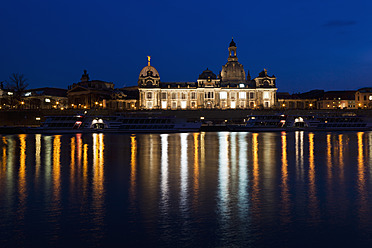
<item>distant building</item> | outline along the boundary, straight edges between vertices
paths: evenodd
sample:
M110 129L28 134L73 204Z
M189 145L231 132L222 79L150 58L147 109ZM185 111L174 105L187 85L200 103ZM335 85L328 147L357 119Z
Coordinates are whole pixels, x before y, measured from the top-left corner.
M138 108L138 86L135 86L131 87L127 87L119 89L114 90L112 94L111 93L111 98L107 103L107 108L120 111L125 110L137 110Z
M239 109L270 108L274 106L276 102L276 76L268 76L266 68L259 75L251 81L250 75L246 76L243 66L238 61L235 42L232 40L228 49L229 53L228 62L224 65L218 77L211 71L208 68L199 75L197 82L161 82L159 73L154 67L150 65L150 57L148 61L148 65L141 70L138 81L139 93L139 109L162 109L166 110L185 109Z
M284 92L278 92L277 94L278 108L285 109L316 109L317 107L317 101L323 96L324 92L323 90L313 90L308 92L289 95L291 94Z
M355 109L357 108L355 100L355 95L356 91L329 91L324 93L323 97L317 102L318 108L319 109Z
M360 88L362 89L358 89L355 94L355 103L357 108L366 108L371 109L372 107L372 88Z
M23 98L24 108L29 109L64 109L68 107L67 90L58 88L45 87L41 88L31 89L26 91Z
M111 95L114 90L114 84L111 82L107 82L99 80L90 80L89 76L86 70L84 70L84 73L81 78L80 82L72 84L68 88L67 97L68 95L69 108L83 108L87 109L94 108L106 108L106 102L111 99Z

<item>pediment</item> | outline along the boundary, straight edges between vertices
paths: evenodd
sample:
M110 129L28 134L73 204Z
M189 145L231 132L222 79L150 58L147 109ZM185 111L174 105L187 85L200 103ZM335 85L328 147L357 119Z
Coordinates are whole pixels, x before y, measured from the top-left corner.
M74 87L68 91L68 93L79 92L86 92L90 91L86 88L81 86L76 86Z

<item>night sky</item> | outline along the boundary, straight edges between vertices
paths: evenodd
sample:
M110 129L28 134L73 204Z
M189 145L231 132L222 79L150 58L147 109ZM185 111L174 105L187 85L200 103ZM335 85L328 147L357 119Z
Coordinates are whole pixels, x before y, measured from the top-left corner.
M302 92L314 89L335 90L344 90L372 86L372 1L368 0L314 0L310 1L296 0L236 1L172 1L96 1L66 0L62 1L38 0L6 0L1 3L0 14L0 81L7 80L11 73L16 72L23 73L28 78L29 88L46 87L55 87L66 88L70 84L78 82L84 69L88 70L90 78L113 82L117 88L136 85L140 70L147 65L147 54L152 56L151 64L159 71L162 82L182 81L196 81L200 73L207 68L218 74L223 64L227 62L228 53L227 49L233 35L238 48L237 53L239 60L254 78L265 68L277 77L277 87L280 92Z

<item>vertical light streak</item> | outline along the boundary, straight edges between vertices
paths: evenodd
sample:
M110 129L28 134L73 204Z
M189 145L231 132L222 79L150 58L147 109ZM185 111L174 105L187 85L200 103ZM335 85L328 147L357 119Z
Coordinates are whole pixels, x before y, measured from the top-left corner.
M53 185L54 189L53 191L54 201L57 205L54 207L59 207L60 202L61 184L61 177L60 172L61 174L60 161L60 155L61 139L61 135L55 135L53 142Z
M44 165L45 177L45 185L47 189L51 188L51 184L52 174L51 169L52 171L52 156L53 158L52 149L53 149L52 144L52 137L50 136L43 136L44 142L44 154L45 154L44 158L44 162L45 166Z
M343 141L343 134L339 134L338 136L339 144L338 149L339 147L339 157L338 155L339 160L339 164L340 168L339 167L340 173L340 177L342 181L344 178L344 159L343 154L344 156Z
M327 134L327 158L326 156L327 163L328 181L329 185L331 185L332 173L332 147L331 138L331 134Z
M205 132L201 132L200 135L200 155L201 167L203 170L205 163Z
M282 221L287 224L290 220L290 200L288 184L288 169L287 148L287 140L286 133L282 131L281 135L282 147L282 166L281 170L282 178L281 186L282 210L281 209Z
M81 138L82 134L81 133L77 133L79 134L76 134L77 154L77 164L79 171L80 172L82 156L83 149L82 136Z
M72 193L74 188L75 182L75 175L76 177L75 168L75 154L76 150L75 143L75 137L71 137L70 144L70 160L71 158L70 165L70 181L71 191Z
M365 184L365 173L364 160L364 156L363 147L364 149L363 142L363 132L359 132L357 133L358 145L358 159L357 157L358 165L358 180L359 206L358 213L360 221L362 222L367 219L367 212L368 206L366 189Z
M316 188L315 173L314 151L314 135L313 133L309 133L309 204L310 212L313 217L313 221L314 220L318 218L318 204Z
M136 179L137 155L137 142L135 134L130 137L131 141L131 165L130 184L130 195L132 200L132 204L134 204L135 200L136 190Z
M169 196L168 175L168 162L169 164L168 157L168 134L161 134L161 186L161 201L160 206L161 204L161 210L163 214L167 214L168 213L169 201Z
M88 175L88 144L84 144L83 147L83 195L85 199L87 191Z
M303 158L304 150L304 144L303 140L304 136L304 132L302 131L296 131L295 134L295 145L296 163L296 172L297 180L302 182L303 181L304 171L304 156Z
M252 149L253 157L252 155L253 163L253 175L252 198L252 203L255 210L257 210L260 208L259 199L259 177L260 171L259 173L258 154L258 133L253 133L252 136Z
M98 134L96 132L93 136L93 186L93 207L95 211L95 215L94 220L95 224L101 227L103 221L104 215L103 203L104 201L104 141L103 139L104 137L102 133Z
M229 133L225 132L221 132L219 135L219 172L218 185L219 191L218 202L219 214L220 214L219 218L221 221L221 225L223 229L226 229L229 222L228 208L230 199L229 190L229 168L230 164L229 157L229 153L231 148L229 146Z
M198 201L199 187L199 133L193 133L194 143L194 201L195 205Z
M248 184L248 172L247 168L248 164L247 153L247 143L248 143L246 139L247 135L247 133L239 132L239 146L238 144L239 150L239 159L238 164L239 162L239 206L240 214L242 219L246 220L246 219L248 212L249 205L248 190L247 188Z
M37 181L39 178L40 171L41 159L41 134L36 134L35 137L35 180Z
M188 143L187 141L188 133L182 133L180 134L181 138L180 142L181 146L181 154L180 158L181 170L181 183L180 188L181 186L180 202L181 208L184 212L187 208L187 203L188 183L188 160L187 155Z
M2 151L3 155L2 156L2 166L1 170L2 172L1 174L5 173L7 166L7 150L6 148L8 144L7 145L7 141L5 137L2 137L2 144L3 142Z
M18 181L19 201L19 206L18 217L23 220L26 206L27 189L26 180L26 136L25 134L21 134L19 135L20 143L20 165L18 175Z

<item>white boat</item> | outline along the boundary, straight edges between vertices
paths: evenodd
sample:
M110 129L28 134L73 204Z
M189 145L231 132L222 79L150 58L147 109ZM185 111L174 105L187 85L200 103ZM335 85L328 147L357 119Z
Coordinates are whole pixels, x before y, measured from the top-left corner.
M269 131L286 131L287 121L287 117L289 116L283 115L252 115L247 117L247 119L244 124L238 125L227 125L227 128L231 131L252 131L256 132Z
M92 116L77 115L73 116L48 116L41 127L27 129L29 133L48 133L52 134L61 133L88 133L92 132L123 133L160 133L183 132L196 132L200 130L201 124L200 122L190 122L186 120L177 118L173 116L156 116L134 115L97 116Z

